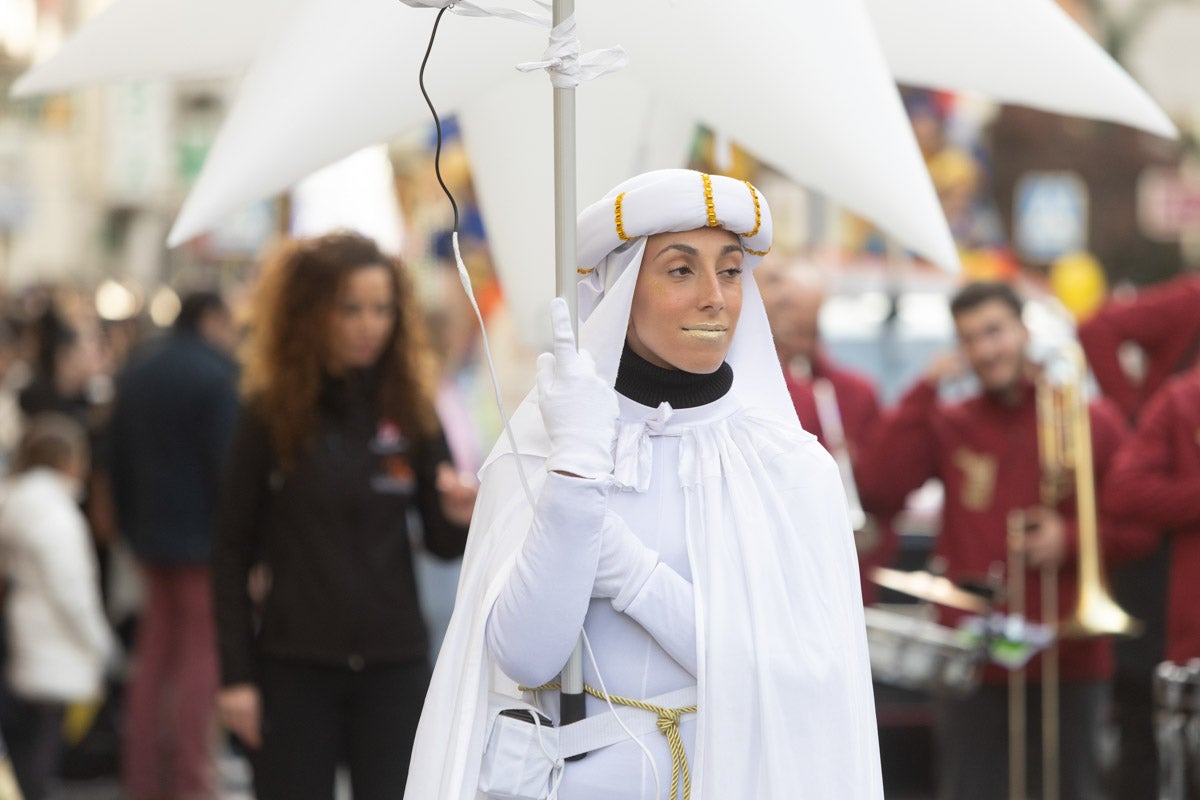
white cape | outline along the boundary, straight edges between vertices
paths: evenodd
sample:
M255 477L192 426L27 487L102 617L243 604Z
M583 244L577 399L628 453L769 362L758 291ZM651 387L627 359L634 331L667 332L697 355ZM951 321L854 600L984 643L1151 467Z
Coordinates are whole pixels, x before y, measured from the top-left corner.
M695 592L698 659L698 706L696 752L692 755L693 800L783 799L870 800L883 797L873 698L856 557L841 483L834 461L797 422L771 351L765 316L755 283L747 274L741 319L729 357L741 410L725 420L690 430L682 441L679 470L686 500L685 526ZM530 526L532 514L515 470L523 467L536 495L543 481L547 445L534 395L513 416L520 456L500 444L484 466L453 617L436 666L419 727L405 796L411 800L484 800L476 791L489 689L516 692L513 684L494 664L485 645L485 624ZM629 269L617 279L581 329L581 344L595 355L599 374L613 380L621 348L610 331L624 330L637 269ZM641 246L621 258L640 264Z

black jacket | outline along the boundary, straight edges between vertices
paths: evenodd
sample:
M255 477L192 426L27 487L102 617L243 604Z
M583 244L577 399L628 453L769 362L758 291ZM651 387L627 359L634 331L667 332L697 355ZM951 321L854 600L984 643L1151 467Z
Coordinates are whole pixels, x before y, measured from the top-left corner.
M193 333L175 332L141 350L116 379L116 396L109 433L108 462L119 526L135 553L147 562L163 565L205 564L210 558L212 530L223 465L237 416L236 367L233 360Z
M444 436L414 437L374 413L372 378L357 374L348 380L327 379L322 387L317 428L311 443L300 450L291 469L279 470L266 427L251 408L244 407L231 451L217 524L213 562L215 598L223 685L254 681L257 655L344 665L356 670L374 663L405 663L427 658L427 636L418 605L408 524L411 511L419 518L427 550L447 559L463 553L467 531L444 518L435 482L437 464L451 460ZM271 587L262 610L261 626L256 632L247 588L248 571L255 563L265 563L271 572Z

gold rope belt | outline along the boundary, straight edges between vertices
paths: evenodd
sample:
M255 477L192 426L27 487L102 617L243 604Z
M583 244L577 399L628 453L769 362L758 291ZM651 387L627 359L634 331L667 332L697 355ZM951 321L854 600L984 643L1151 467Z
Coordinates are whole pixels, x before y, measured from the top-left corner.
M674 800L678 792L681 777L683 785L682 800L690 800L691 784L690 771L679 728L679 724L683 715L697 712L697 705L671 709L634 699L606 694L586 684L583 691L600 700L606 699L614 703L647 711L657 715L657 728L666 737L672 759L672 776L670 798ZM523 691L561 690L561 683L548 683L538 687L518 687Z

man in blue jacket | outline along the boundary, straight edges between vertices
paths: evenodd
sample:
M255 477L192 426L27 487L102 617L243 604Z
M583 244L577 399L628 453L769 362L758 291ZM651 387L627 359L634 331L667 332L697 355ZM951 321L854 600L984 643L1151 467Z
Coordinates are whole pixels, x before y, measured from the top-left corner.
M119 376L111 429L111 477L120 527L138 559L144 582L144 605L134 649L133 668L127 695L122 777L130 800L152 800L163 797L196 800L213 799L210 733L218 676L209 567L212 520L223 462L237 414L236 367L230 355L235 334L229 309L217 293L199 292L186 296L171 333L146 345Z

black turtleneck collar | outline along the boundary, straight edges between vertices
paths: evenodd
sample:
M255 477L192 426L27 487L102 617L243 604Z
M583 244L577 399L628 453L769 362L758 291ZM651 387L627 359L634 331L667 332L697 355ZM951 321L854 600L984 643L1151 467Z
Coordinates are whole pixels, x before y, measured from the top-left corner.
M656 366L635 353L626 342L621 358L615 384L616 391L629 399L646 406L656 407L665 400L676 410L701 406L716 401L725 395L732 386L733 370L726 361L714 372L707 374L698 374Z

